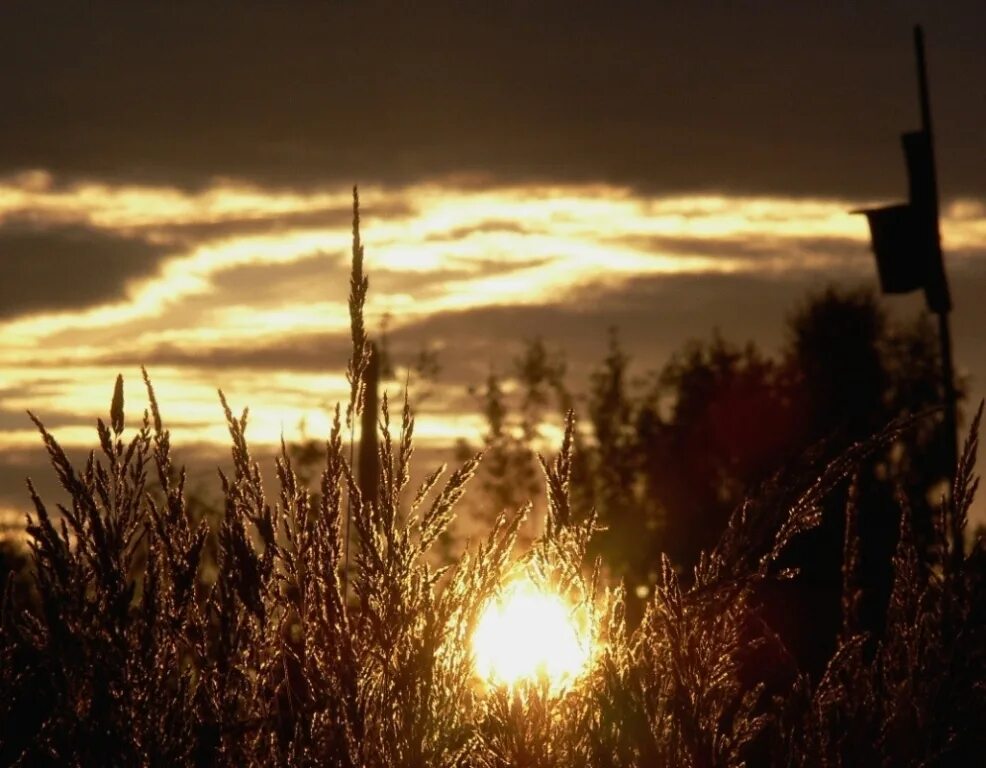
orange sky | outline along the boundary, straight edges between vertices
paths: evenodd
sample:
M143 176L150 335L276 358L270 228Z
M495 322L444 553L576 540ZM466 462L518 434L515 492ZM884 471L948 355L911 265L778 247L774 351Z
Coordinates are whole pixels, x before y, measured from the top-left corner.
M74 262L56 265L56 279L105 287L105 296L76 307L46 301L42 284L30 303L0 319L0 451L15 466L37 455L38 439L23 411L36 412L67 446L91 446L94 418L104 414L117 371L130 383L128 402L135 415L146 405L139 384L139 365L148 365L178 443L219 448L227 443L215 389L222 387L237 407L251 406L251 439L260 446L326 431L328 407L345 398L350 192L347 188L286 192L220 182L192 193L172 188L83 182L65 185L40 170L0 182L0 226L19 227L29 236L70 238L77 227L90 237ZM363 190L363 234L371 286L367 323L374 334L387 314L398 360L409 360L420 347L437 351L444 370L419 422L418 436L426 445L450 445L456 437L474 438L482 426L465 389L481 382L490 365L506 371L517 343L538 334L572 358L575 370L597 363L607 321L621 316L599 298L626 307L637 285L675 286L684 281L755 279L770 294L761 303L755 286L725 306L703 306L713 298L690 286L689 300L709 318L700 326L674 312L662 316L659 297L625 328L629 349L648 367L659 367L678 343L719 330L730 339L778 343L779 325L804 288L836 281L874 284L865 222L847 211L872 201L712 195L651 196L608 185L520 185L467 188L453 179L406 187L372 187ZM942 227L958 295L957 358L963 372L978 362L973 347L980 310L962 306L963 283L981 278L986 257L986 213L974 199L950 203ZM583 348L539 325L537 315L554 310L578 314L596 331ZM117 273L99 265L99 244L118 241L148 248L137 270L131 264ZM524 312L535 321L507 339L484 325L484 313ZM447 330L454 326L470 328L482 351L456 347ZM982 376L973 376L972 395L982 391ZM19 506L9 488L3 505Z
M321 369L297 371L288 359L280 372L239 364L232 385L227 366L210 362L217 352L234 353L336 336L342 349L348 332L347 285L349 229L343 222L350 202L348 189L286 194L221 184L193 194L166 188L85 184L61 188L40 172L0 183L0 221L28 221L36 233L80 225L106 236L154 243L161 251L138 276L93 273L79 278L120 283L114 296L76 309L37 306L0 321L0 374L5 385L0 407L12 414L29 409L52 420L67 444L87 445L92 437L83 424L58 423L63 414L99 414L117 369L133 375L142 361L149 364L166 402L181 403L180 441L225 442L214 395L216 386L233 386L230 395L253 406L253 439L270 445L305 421L315 429L325 425L325 403L345 397L344 357L326 355ZM469 192L436 183L414 187L365 189L363 226L371 284L367 319L372 330L388 313L393 331L434 318L491 307L565 305L593 286L619 287L638 279L665 276L799 273L823 281L845 276L861 280L871 276L865 221L846 213L860 201L705 196L649 197L608 186L516 186ZM986 218L978 204L964 200L951 206L943 226L946 245L961 253L986 251ZM0 428L0 448L25 448L36 441L29 424L7 417ZM434 414L431 435L450 437L465 426L459 413ZM154 364L159 352L181 350L185 364ZM313 214L302 223L291 224L292 215ZM440 347L442 337L425 340Z

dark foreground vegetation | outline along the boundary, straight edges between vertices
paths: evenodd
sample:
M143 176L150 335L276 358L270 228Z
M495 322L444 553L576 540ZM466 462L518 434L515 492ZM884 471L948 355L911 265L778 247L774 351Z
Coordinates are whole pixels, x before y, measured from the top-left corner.
M353 246L351 400L336 416L318 486L312 493L297 479L287 446L276 464L278 497L269 499L245 438L247 419L223 404L230 433L233 471L221 477L224 506L218 526L209 526L186 501L184 471L172 463L170 438L148 379L149 410L134 430L126 432L122 381L117 381L108 424L98 424L99 451L76 467L39 422L54 470L71 500L54 514L36 494L29 528L30 584L8 579L0 628L0 764L29 766L462 766L977 765L986 747L986 550L981 540L963 549L966 515L976 487L977 414L953 483L919 537L913 508L925 504L900 487L889 597L877 629L861 621L859 529L869 515L859 469L923 423L901 419L853 445L806 478L778 477L732 511L721 537L684 572L663 557L640 619L628 622L624 584L605 584L594 561L597 515L573 489L578 437L572 417L556 458L541 463L548 508L542 536L523 552L515 546L523 511L495 516L488 536L445 569L431 555L482 459L473 456L444 480L437 470L418 488L409 487L414 419L406 402L393 427L386 398L381 404L377 498L364 499L352 467L352 425L360 418L369 348L361 314L367 289L356 217ZM483 686L473 674L468 641L482 604L521 566L592 615L596 648L590 671L559 694L537 683L510 691ZM841 621L830 657L817 670L805 668L774 621L778 594L793 605L811 593L784 590L797 580L798 546L834 512L845 522L841 561ZM348 571L343 540L349 514L357 542Z
M909 500L918 550L930 547L935 507L952 475L943 420L934 413L942 402L939 343L926 314L904 321L891 319L870 290L830 288L808 296L787 319L783 349L772 358L751 342L736 346L717 333L709 340L690 340L661 367L648 371L626 354L614 329L606 356L590 375L586 391L572 390L564 353L537 339L528 340L506 375L492 372L475 394L488 427L483 440L485 456L471 500L482 510L518 509L531 498L538 513L544 499L535 454L548 422L559 423L573 406L585 416L578 436L571 491L578 507L595 509L604 528L594 538L592 552L601 555L609 575L626 583L633 618L641 616L638 594L649 595L658 579L661 556L666 554L677 569L688 573L719 539L735 509L747 499L763 497L765 486L800 487L855 442L863 441L893 421L920 412L930 417L913 421L901 437L872 452L855 470L857 502L866 509L858 528L858 582L864 594L859 616L867 630L881 627L892 584L891 562L900 523L900 493ZM833 641L839 624L844 513L847 485L826 496L822 523L786 556L801 572L800 583L813 582L821 599L813 600L806 635ZM804 643L814 669L824 664L832 653L832 642L813 648Z

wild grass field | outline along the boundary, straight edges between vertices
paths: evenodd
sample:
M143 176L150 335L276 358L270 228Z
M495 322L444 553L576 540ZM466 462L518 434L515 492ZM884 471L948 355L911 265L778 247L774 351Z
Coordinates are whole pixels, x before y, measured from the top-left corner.
M108 421L97 424L98 447L82 465L75 465L40 421L36 423L69 504L53 509L31 489L35 510L29 522L29 587L7 580L0 634L0 764L24 766L159 766L543 767L976 765L986 746L986 546L981 539L964 548L966 516L978 482L973 476L981 407L965 442L953 486L936 504L930 541L917 542L909 498L902 492L891 592L883 626L877 632L859 622L858 525L868 512L856 489L860 464L916 427L905 419L850 447L816 473L771 484L736 508L719 540L687 571L663 557L640 619L628 620L626 586L608 581L592 546L601 529L595 510L582 507L570 488L579 428L571 414L555 456L540 460L548 510L540 536L527 548L517 545L525 510L498 514L487 533L446 566L432 556L484 458L479 453L451 471L436 467L420 487L411 487L415 424L412 403L380 403L377 498L364 498L354 467L354 432L364 408L369 343L362 313L368 287L354 195L349 402L336 408L320 478L312 489L300 482L286 444L275 466L277 494L271 499L249 447L247 410L237 415L223 397L233 470L220 476L223 505L218 524L210 525L186 500L184 468L175 465L166 417L172 404L156 402L151 376L144 376L150 412L127 415L122 378L112 392ZM506 683L478 674L472 637L489 601L522 578L562 600L577 619L589 656L572 674ZM837 490L845 498L841 626L831 656L819 671L805 668L765 609L774 594L809 601L808 593L782 590L797 579L788 553L823 519L823 509Z

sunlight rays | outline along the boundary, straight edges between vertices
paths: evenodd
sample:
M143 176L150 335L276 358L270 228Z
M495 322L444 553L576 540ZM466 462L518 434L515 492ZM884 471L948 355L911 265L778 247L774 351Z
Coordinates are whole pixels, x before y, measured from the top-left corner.
M556 691L571 683L585 671L591 655L591 642L586 628L577 621L576 611L559 596L544 590L525 577L511 582L485 606L477 624L472 640L476 673L483 680L493 685L515 686L523 682L535 682L543 678Z

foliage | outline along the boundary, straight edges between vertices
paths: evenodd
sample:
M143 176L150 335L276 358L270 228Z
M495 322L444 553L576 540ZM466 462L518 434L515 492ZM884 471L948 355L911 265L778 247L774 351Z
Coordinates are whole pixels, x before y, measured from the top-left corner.
M700 554L714 546L736 506L771 482L792 483L819 470L849 444L866 438L896 417L933 410L941 400L937 338L926 315L905 323L891 322L870 291L830 288L809 296L787 321L788 340L779 357L767 357L751 343L735 347L716 333L709 341L689 341L648 381L631 377L631 362L613 330L607 354L589 380L584 400L587 426L580 437L573 491L583 505L596 507L605 530L595 537L591 551L601 554L610 574L625 580L631 591L629 609L636 620L642 608L633 593L654 589L662 553L687 574L698 562ZM934 499L949 476L940 417L917 419L903 437L869 458L860 470L859 491L868 513L859 520L861 579L867 586L862 611L868 628L879 628L891 587L891 563L899 521L898 488L911 500L918 549L930 546ZM534 395L542 405L533 417L545 420L545 391L552 391L562 413L577 400L565 387L563 360L547 353L541 340L534 339L516 364L512 410L502 381L496 380L496 410L482 409L491 427L485 443L495 457L494 486L481 488L501 506L529 496L531 442L525 436L539 433L528 405ZM844 487L828 498L823 524L788 555L832 609L815 613L831 619L820 634L835 637L843 509L846 502ZM531 360L554 359L551 370L526 363Z
M0 763L19 765L145 766L633 766L953 764L982 750L985 730L984 544L965 555L956 542L974 491L975 427L950 498L939 510L933 560L915 546L906 506L894 566L889 632L880 639L861 632L854 619L857 596L853 526L846 538L844 633L824 673L816 679L803 672L761 613L763 589L784 582L783 554L818 522L826 498L905 429L899 423L858 444L806 483L777 486L734 513L717 545L699 559L693 577L684 581L666 557L640 626L628 626L624 586L603 584L590 550L598 519L573 493L578 430L569 415L558 456L541 462L548 507L543 534L525 553L515 549L523 512L497 514L487 537L448 568L436 568L430 555L481 463L474 455L442 483L443 466L411 493L414 418L406 400L394 427L386 398L380 403L377 499L363 499L343 434L360 412L367 343L360 316L366 291L357 218L354 214L352 397L345 411L337 407L315 496L299 481L286 446L276 463L278 498L269 499L246 439L247 411L236 416L220 393L232 446L232 471L221 475L224 508L216 530L192 516L150 380L144 376L151 409L127 436L122 379L113 392L109 424L98 423L99 451L77 468L42 424L37 422L53 467L72 502L54 515L36 493L29 533L37 608L17 605L8 589L0 632ZM593 618L595 660L584 677L559 694L542 682L489 690L473 677L468 639L483 603L519 568L561 593ZM343 580L347 510L359 544L350 585ZM215 579L203 578L203 553L210 535L217 539ZM161 488L160 499L148 492L153 474ZM862 513L850 493L849 520Z

